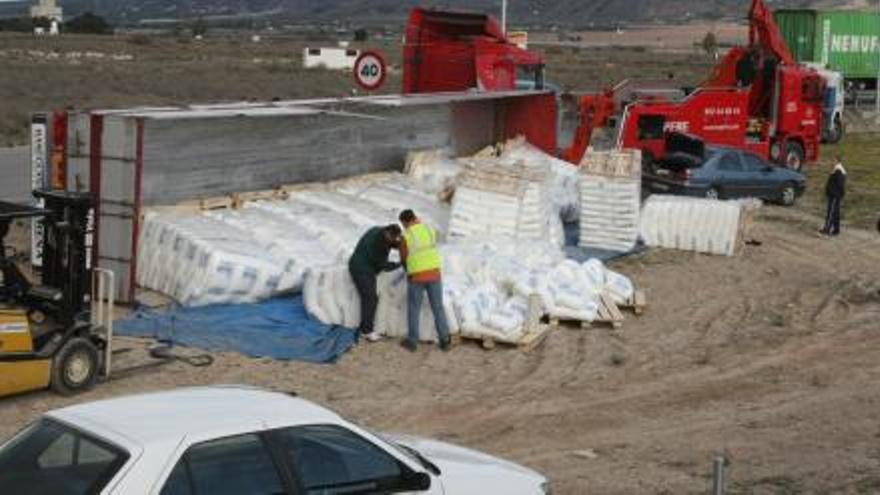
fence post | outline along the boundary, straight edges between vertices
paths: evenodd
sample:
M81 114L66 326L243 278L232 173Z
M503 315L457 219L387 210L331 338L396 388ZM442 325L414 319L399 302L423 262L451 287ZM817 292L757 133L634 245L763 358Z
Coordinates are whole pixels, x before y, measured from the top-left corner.
M713 462L713 484L712 495L725 495L726 491L726 468L728 465L728 459L723 455L717 455Z

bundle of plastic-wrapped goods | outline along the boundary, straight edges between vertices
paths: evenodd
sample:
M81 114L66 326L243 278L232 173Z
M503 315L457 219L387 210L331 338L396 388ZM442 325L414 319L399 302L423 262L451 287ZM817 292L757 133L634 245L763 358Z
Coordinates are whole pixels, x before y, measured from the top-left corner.
M406 209L412 209L426 223L435 228L442 237L446 232L450 217L450 211L448 205L439 202L435 196L418 188L419 182L400 174L389 174L382 180L362 184L356 181L346 181L337 191L374 204L388 211L393 213L393 221L397 220L399 212Z
M147 215L140 243L141 258L138 267L138 282L142 285L165 293L184 305L203 305L226 302L252 302L292 289L301 282L289 258L270 251L254 240L250 232L235 227L221 220L205 216Z
M235 303L252 302L282 293L302 290L305 272L316 267L336 266L347 261L361 235L371 226L395 223L400 209L416 207L417 213L443 237L449 209L426 194L406 190L407 182L398 175L390 175L383 178L303 188L291 193L288 199L248 203L241 209L221 210L191 215L173 213L147 214L140 239L137 279L141 286L165 293L184 305L198 306L216 303Z
M560 250L544 242L514 242L510 239L472 240L442 245L444 298L445 313L452 333L464 333L470 336L491 337L497 341L518 342L525 334L529 296L537 295L545 313L552 317L591 321L597 317L599 293L610 293L615 300L621 303L632 296L633 288L628 278L606 269L597 259L580 264L566 259ZM304 300L309 314L325 323L355 327L359 320L359 301L352 282L344 266L311 270L305 279ZM379 302L375 323L377 330L388 336L401 337L406 334L406 277L403 270L380 275L378 282ZM425 300L420 317L420 340L433 342L436 338L432 316Z
M744 208L749 207L746 203L735 201L723 201L679 196L653 195L645 202L641 216L641 236L648 246L694 251L703 253L733 256L741 238L743 225L742 218Z
M559 245L563 243L561 223L550 202L547 170L534 167L514 166L500 166L480 160L469 163L459 177L456 191L453 199L449 229L449 238L467 238L487 236L497 236L520 240L551 240Z
M529 143L522 136L508 141L503 146L498 160L499 164L508 166L523 165L527 167L547 168L549 170L551 198L555 208L564 222L577 222L580 217L580 191L581 177L577 167L570 163L547 154Z
M634 248L638 240L641 191L641 152L636 150L605 152L587 152L581 165L581 208L579 246L613 251L626 252Z
M434 149L429 150L410 152L407 157L404 169L404 174L416 181L422 189L444 200L451 196L451 192L455 187L455 180L462 168L461 162L447 149Z

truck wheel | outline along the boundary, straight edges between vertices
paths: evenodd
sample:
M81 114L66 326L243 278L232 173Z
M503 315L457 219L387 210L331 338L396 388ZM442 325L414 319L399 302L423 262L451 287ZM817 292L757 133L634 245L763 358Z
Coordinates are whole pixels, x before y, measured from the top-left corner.
M791 206L795 204L797 196L795 186L791 184L785 184L780 192L780 201L782 205L787 206Z
M97 378L99 369L99 353L97 347L90 341L84 338L73 337L62 347L53 358L50 383L52 390L62 395L70 395L88 390L93 386Z
M825 142L828 144L835 144L839 142L842 138L844 134L844 129L843 124L839 116L834 119L834 122L831 129L828 130L825 134Z
M791 141L786 144L785 160L784 164L790 169L797 171L801 171L805 157L804 148L799 143Z

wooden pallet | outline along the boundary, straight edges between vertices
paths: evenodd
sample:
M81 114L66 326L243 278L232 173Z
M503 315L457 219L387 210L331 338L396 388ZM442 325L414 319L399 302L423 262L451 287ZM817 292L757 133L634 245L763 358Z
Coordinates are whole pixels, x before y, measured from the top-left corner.
M619 306L621 308L631 310L637 315L641 315L646 307L647 306L646 295L644 291L636 289L631 297L626 302Z
M607 324L616 329L621 328L624 318L617 305L609 294L604 293L599 296L599 308L597 318L591 322L587 321L550 317L550 324L554 326L567 325L574 323L585 329L597 324Z
M459 335L453 336L453 343L461 343L463 340L478 341L484 349L489 350L494 349L498 343L507 346L515 346L524 352L529 352L541 345L550 331L552 327L540 323L542 308L540 299L536 294L529 297L528 311L525 323L525 333L518 341L512 341L498 340L491 336L481 335L474 335L464 332Z
M497 345L509 347L515 347L524 352L529 352L535 349L541 345L552 328L547 325L539 325L536 329L526 334L516 342L498 340L490 336L482 335L472 335L465 333L453 336L452 340L455 345L458 345L465 341L471 341L479 343L483 349L488 350L495 349Z

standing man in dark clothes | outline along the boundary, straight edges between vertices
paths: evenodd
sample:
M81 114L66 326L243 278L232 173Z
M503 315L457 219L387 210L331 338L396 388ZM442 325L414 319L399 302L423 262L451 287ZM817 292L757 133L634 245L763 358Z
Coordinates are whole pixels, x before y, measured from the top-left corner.
M825 235L836 236L840 234L841 205L846 193L846 171L842 164L842 158L838 156L834 169L827 179L825 191L827 200L827 208L825 224L823 228L820 232Z
M392 271L400 267L400 263L389 262L388 257L392 248L399 248L402 229L397 225L389 225L384 227L379 226L371 228L362 236L349 260L349 270L360 298L361 321L358 330L359 334L363 334L368 341L373 342L378 341L381 337L379 333L374 331L374 320L378 303L377 284L377 275L384 271Z

